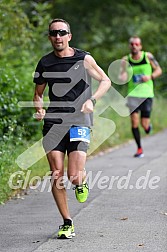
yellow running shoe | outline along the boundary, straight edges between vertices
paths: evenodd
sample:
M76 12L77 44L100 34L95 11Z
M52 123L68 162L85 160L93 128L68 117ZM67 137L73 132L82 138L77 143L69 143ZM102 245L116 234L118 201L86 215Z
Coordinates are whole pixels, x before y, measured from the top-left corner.
M75 193L77 200L81 203L85 202L87 200L89 193L89 188L87 182L85 182L81 185L77 185L73 188L75 189Z
M75 236L74 227L73 223L72 226L65 224L60 226L59 227L60 230L58 232L58 238L65 239L69 239Z

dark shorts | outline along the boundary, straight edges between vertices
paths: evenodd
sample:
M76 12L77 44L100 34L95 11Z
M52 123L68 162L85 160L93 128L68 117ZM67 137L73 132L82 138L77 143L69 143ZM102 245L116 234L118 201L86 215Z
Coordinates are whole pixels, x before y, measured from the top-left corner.
M69 127L62 126L54 124L44 124L43 131L43 146L46 153L53 150L57 150L68 154L73 151L82 151L86 153L88 153L87 152L89 145L87 142L79 141L74 141L70 142L70 138Z
M152 108L153 98L140 98L132 97L128 97L128 101L127 105L129 108L131 114L136 113L141 112L141 117L144 118L142 117L146 118L149 118L151 113Z

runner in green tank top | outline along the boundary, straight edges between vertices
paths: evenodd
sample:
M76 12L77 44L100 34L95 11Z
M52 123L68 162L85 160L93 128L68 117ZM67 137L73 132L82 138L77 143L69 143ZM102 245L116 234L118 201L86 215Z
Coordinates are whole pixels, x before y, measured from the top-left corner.
M150 123L150 116L152 108L152 104L154 93L153 80L162 74L161 66L160 68L159 64L151 53L142 51L142 43L140 37L134 36L129 39L130 54L123 57L122 66L120 77L122 81L126 82L128 79L128 70L127 72L124 66L125 60L130 64L133 70L133 75L128 84L128 105L130 112L132 131L135 140L137 145L137 151L133 157L143 157L144 155L141 143L139 127L139 123L141 122L141 125L144 129L147 134L149 134L153 126ZM139 110L140 112L140 118L139 115Z

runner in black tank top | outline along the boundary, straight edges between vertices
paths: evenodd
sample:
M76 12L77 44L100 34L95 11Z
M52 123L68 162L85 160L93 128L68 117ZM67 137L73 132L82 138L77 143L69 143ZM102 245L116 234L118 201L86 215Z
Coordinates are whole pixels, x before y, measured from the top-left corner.
M109 79L100 67L96 63L89 53L83 51L69 46L69 42L72 37L69 24L65 20L59 19L54 19L49 25L49 39L53 47L54 51L43 57L39 62L37 66L34 81L36 85L34 97L34 102L37 113L36 114L37 120L44 119L43 136L43 145L46 152L52 175L52 191L54 198L64 222L58 233L58 238L71 238L75 235L73 222L69 211L66 192L62 181L64 173L64 160L66 151L68 156L68 164L67 175L71 182L75 187L75 191L76 197L79 202L85 202L88 196L89 190L86 180L86 173L85 168L86 158L86 154L88 146L90 133L90 128L93 124L93 120L92 116L95 102L105 94L110 87L111 83ZM50 103L46 112L43 106L43 94L47 84L49 88L49 97ZM99 86L92 96L91 76L99 82Z

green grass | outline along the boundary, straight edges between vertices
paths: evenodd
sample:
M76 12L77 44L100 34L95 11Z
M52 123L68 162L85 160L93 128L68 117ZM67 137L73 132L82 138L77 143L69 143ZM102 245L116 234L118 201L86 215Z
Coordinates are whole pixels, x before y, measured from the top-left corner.
M10 141L4 141L0 155L0 203L2 204L6 201L21 190L12 190L8 184L10 176L18 171L22 173L13 177L13 184L17 186L19 182L23 185L26 179L28 186L30 181L34 184L39 180L31 180L36 176L43 178L49 170L49 166L47 160L45 156L40 159L39 158L42 151L40 144L27 156L27 161L33 157L40 160L36 162L26 170L22 169L17 165L15 161L19 155L25 151L29 147L35 142L24 142L24 144L20 142L15 144L10 144ZM112 108L108 108L101 116L101 118L95 119L95 129L93 132L91 144L95 144L96 145L90 148L98 147L91 155L98 153L99 151L103 151L107 149L126 142L132 139L130 120L129 116L125 117L119 116ZM167 107L167 99L163 99L160 97L156 97L154 100L153 110L152 112L151 119L153 126L153 132L154 134L162 130L167 127L167 119L165 109L163 109ZM100 107L104 107L104 105L100 100L96 110ZM99 139L101 142L104 136L107 138L99 147ZM142 136L145 136L144 130L141 127L141 132ZM116 127L117 128L113 129L113 121ZM106 98L106 102L108 102L108 98ZM109 118L104 120L103 118Z

